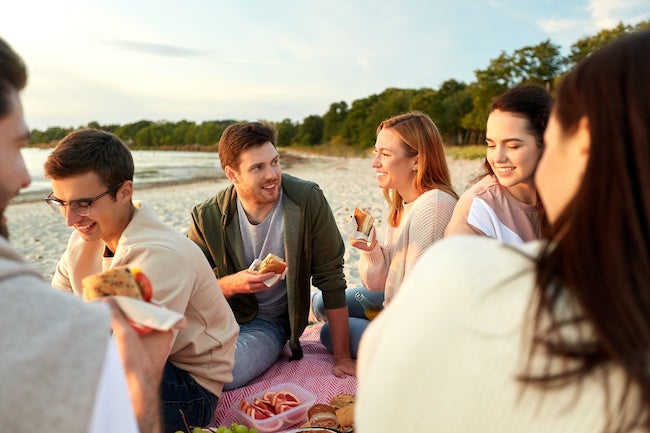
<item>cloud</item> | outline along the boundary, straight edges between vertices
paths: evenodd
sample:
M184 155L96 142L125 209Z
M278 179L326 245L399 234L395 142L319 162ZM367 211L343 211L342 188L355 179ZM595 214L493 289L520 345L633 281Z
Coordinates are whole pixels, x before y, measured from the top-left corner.
M621 18L632 13L633 15L635 8L640 8L643 4L643 0L589 0L587 8L591 15L593 23L595 24L598 29L602 29L614 27L621 21L625 21L626 20Z
M127 50L167 57L192 57L201 56L207 53L207 51L188 48L178 46L134 41L115 41L110 44Z

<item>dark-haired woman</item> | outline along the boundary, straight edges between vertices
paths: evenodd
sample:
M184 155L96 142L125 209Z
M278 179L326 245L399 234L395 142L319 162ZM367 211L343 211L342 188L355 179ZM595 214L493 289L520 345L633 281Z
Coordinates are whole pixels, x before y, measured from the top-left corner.
M548 240L515 246L478 236L457 236L435 243L420 259L391 304L367 329L361 344L358 366L359 382L355 430L359 433L397 432L407 424L410 431L461 432L587 433L650 432L650 30L630 34L591 54L562 80L545 135L545 150L534 179L549 222Z
M534 173L543 150L543 136L552 102L549 92L539 86L520 86L508 90L493 101L486 127L487 150L484 165L484 173L475 184L461 195L445 233L445 237L457 234L478 234L498 239L507 243L521 243L539 238L543 216L542 206L538 199L534 182Z

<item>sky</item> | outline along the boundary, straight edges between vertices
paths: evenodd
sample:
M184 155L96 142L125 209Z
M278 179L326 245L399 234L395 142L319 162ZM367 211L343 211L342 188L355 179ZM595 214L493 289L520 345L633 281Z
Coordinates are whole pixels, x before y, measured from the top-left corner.
M53 1L21 0L2 5L0 34L24 59L30 72L28 85L22 94L25 116L30 128L79 127L94 121L104 124L125 124L145 120L158 121L257 120L301 122L307 115L324 115L332 103L344 101L348 104L390 88L437 88L448 79L472 83L477 69L485 69L502 51L507 53L551 39L566 55L573 42L619 23L634 24L650 18L650 0L405 0L401 1L369 0L179 0L85 0Z

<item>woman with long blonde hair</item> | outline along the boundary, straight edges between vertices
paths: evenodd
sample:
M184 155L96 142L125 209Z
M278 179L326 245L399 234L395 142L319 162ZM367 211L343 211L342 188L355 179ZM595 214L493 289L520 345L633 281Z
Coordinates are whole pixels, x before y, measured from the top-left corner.
M349 238L350 246L360 249L359 272L364 286L346 290L350 319L350 335L352 354L356 356L359 340L369 322L355 296L360 292L374 304L386 306L397 292L400 285L424 251L436 241L442 238L458 198L452 187L441 134L430 117L420 112L410 112L386 119L378 125L374 157L371 163L376 172L377 184L382 189L387 205L386 225L382 228L380 239L375 235L369 243L364 240ZM329 325L324 324L321 334L321 340L326 347L331 348ZM324 318L322 301L315 295L314 311L317 318Z

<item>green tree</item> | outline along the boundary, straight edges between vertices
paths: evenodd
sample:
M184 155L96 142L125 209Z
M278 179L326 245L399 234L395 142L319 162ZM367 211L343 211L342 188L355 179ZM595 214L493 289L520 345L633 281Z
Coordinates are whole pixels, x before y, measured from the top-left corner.
M348 104L344 101L339 101L341 102L332 103L329 108L328 112L323 117L323 141L327 142L336 136L340 136L344 128L346 119L348 114Z
M297 124L291 121L292 120L287 118L277 123L276 122L275 127L277 131L277 146L290 146L294 139L298 133L299 128Z
M310 146L322 144L324 122L321 116L315 115L310 115L304 119L298 129L298 133L296 137L296 142L301 145Z
M537 45L524 47L515 51L512 58L513 64L513 72L514 84L519 85L527 84L532 85L538 85L552 89L555 78L561 75L563 71L564 60L560 54L560 46L552 43L549 39Z

